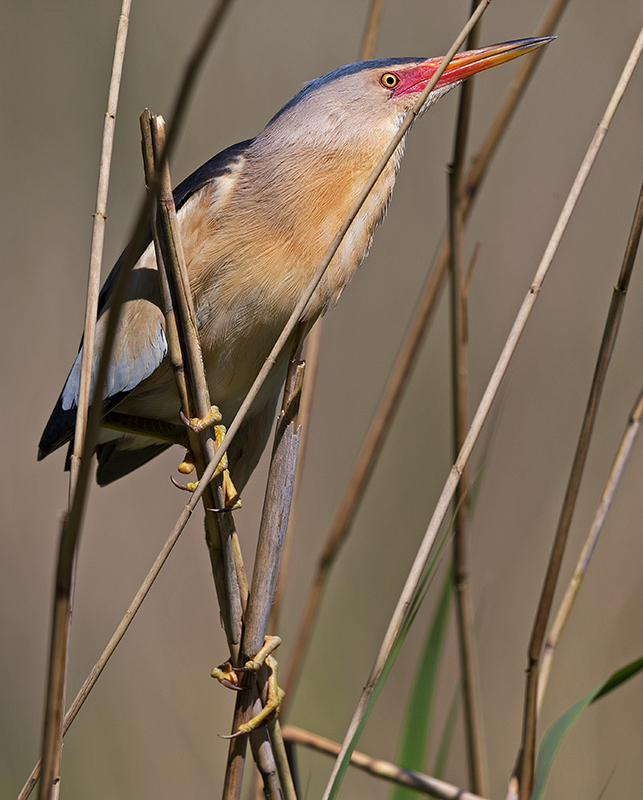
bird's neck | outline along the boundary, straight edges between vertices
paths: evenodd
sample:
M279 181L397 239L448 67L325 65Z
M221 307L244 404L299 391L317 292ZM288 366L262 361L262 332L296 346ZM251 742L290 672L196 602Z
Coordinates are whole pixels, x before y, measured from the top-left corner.
M312 141L307 137L292 139L276 148L270 140L265 144L258 136L256 152L251 154L249 176L252 181L252 192L270 214L275 224L281 226L285 236L297 239L312 238L326 248L343 222L380 159L383 151L359 140L339 140L332 137ZM361 223L367 227L370 234L384 212L392 190L401 154L400 149L386 168L364 206Z

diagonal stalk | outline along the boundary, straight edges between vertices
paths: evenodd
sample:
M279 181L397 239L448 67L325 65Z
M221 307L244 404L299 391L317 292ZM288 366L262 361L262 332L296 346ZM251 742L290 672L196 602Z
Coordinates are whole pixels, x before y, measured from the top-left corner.
M347 538L387 435L411 375L427 330L433 318L448 268L449 250L448 239L445 235L440 245L418 303L374 416L365 437L342 498L321 550L312 584L303 611L285 682L286 698L284 705L292 701L305 653L332 566ZM543 51L536 51L526 57L476 157L465 181L462 213L465 223L498 144L525 89ZM553 0L537 35L542 38L552 34L568 0ZM318 322L311 335L317 330Z
M385 760L367 755L358 751L354 751L351 756L350 765L360 769L376 778L386 780L396 785L406 787L440 800L485 800L481 796L469 792L437 778L404 768ZM340 750L340 745L333 741L295 726L289 725L283 729L285 739L290 742L298 744L327 755L336 756Z

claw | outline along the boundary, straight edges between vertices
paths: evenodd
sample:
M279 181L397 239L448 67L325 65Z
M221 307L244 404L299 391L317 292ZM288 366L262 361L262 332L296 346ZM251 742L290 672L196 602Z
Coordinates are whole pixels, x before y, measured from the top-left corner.
M231 662L229 660L212 671L211 676L215 678L223 685L227 688L238 691L242 691L244 687L239 686L239 679L237 673L240 670L235 670L232 666Z

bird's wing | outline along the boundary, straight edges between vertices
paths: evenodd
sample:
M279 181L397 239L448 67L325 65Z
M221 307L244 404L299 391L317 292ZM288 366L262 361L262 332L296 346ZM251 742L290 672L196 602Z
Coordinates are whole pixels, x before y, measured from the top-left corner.
M167 352L157 273L152 249L148 250L152 237L149 228L137 255L137 262L128 289L128 302L122 311L114 352L110 362L106 387L104 391L105 413L113 408L133 389L159 366ZM39 460L72 439L74 432L83 343L81 339L79 352L41 438L38 454ZM226 149L209 160L182 182L173 193L177 211L186 205L200 190L220 177L230 173L249 146L252 140L247 140ZM128 254L127 248L120 257L104 283L99 298L96 343L92 368L92 394L96 377L107 320L105 313L112 297L115 279Z

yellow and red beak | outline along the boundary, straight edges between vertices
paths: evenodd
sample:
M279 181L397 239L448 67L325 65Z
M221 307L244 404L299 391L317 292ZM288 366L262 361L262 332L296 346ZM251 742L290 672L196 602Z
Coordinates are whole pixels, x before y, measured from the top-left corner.
M540 38L529 38L497 44L474 50L456 54L436 84L436 89L459 82L479 72L522 56L544 45L556 37L544 37ZM392 95L399 96L410 92L420 93L434 74L444 57L439 57L395 71L400 80Z

